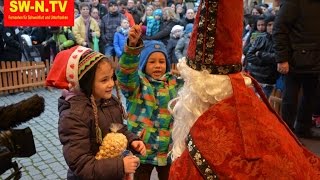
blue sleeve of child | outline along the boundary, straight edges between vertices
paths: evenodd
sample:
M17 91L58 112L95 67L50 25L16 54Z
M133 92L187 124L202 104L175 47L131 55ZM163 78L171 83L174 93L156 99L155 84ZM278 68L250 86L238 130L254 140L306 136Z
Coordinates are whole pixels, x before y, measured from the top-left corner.
M121 51L119 39L119 34L117 31L114 35L114 42L113 43L114 47L117 57L121 57L122 52Z

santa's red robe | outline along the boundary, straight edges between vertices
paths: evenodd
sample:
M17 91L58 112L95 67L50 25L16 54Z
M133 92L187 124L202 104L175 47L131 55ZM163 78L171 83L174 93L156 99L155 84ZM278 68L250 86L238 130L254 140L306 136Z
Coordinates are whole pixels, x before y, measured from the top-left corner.
M239 72L238 74L230 75L233 88L233 96L214 105L199 117L191 129L190 134L196 147L211 168L220 179L304 179L320 179L320 158L316 156L303 147L286 125L262 100L257 97L252 89L245 86L244 81ZM193 180L203 179L203 177L192 160L187 147L180 157L173 162L170 172L170 179Z

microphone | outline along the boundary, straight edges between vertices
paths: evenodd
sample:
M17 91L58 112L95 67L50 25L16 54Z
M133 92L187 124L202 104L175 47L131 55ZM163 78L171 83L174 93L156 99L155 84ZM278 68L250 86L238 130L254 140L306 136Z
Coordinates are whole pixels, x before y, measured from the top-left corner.
M6 106L1 106L0 109L0 129L3 130L8 130L8 129L16 127L21 124L30 120L35 117L38 117L44 110L45 105L44 102L45 102L43 97L36 95L33 96L14 104Z

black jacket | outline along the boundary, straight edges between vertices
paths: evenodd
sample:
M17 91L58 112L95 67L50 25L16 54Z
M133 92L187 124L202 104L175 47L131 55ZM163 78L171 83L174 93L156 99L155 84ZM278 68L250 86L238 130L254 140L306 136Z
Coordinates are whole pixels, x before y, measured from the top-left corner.
M320 73L320 23L319 18L320 0L287 0L282 2L280 10L278 15L275 21L273 32L276 54L276 62L284 62L288 61L290 66L290 72L295 73Z
M167 49L168 57L170 61L171 64L176 63L174 64L178 63L178 60L175 54L175 48L179 39L180 38L173 37L171 34L170 40L169 38L168 43L166 47Z
M135 8L131 8L133 9L128 9L128 12L132 15L135 22L135 24L139 24L141 22L141 18L143 15L140 11Z
M182 58L182 57L186 57L188 48L189 46L190 38L189 34L184 34L183 37L180 38L177 43L175 49L175 54L178 60Z
M265 35L257 38L254 43L250 48L246 56L245 61L247 63L245 67L249 72L258 82L268 84L275 84L277 79L279 75L277 71L277 64L275 58L274 48L274 44L272 40L272 36L269 34L265 34ZM256 52L258 52L257 56Z
M1 11L0 13L0 42L0 61L20 61L21 59L21 46L19 41L19 37L17 33L16 32L16 28L14 27L5 27L3 23L3 15Z
M194 17L193 19L189 19L185 17L186 18L181 19L180 21L180 25L183 26L185 27L183 28L185 28L187 24L191 23L192 25L194 22Z

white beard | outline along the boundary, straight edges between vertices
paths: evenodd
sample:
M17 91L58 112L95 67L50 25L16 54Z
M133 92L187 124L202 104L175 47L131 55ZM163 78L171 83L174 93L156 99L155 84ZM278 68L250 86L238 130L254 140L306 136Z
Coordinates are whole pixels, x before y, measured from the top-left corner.
M174 120L172 134L173 143L172 154L172 160L174 160L180 156L186 147L186 138L191 128L200 115L208 108L209 104L207 103L202 102L200 98L194 94L190 92L189 87L188 89L185 85L181 90L179 94L180 95L177 103L174 107L173 112ZM197 104L197 107L194 107L195 104Z
M201 72L194 70L187 66L185 61L181 61L178 65L178 69L181 74L181 76L185 81L184 86L180 90L177 98L172 100L169 104L169 109L173 115L174 119L172 134L173 144L171 155L173 161L177 158L181 156L186 147L186 138L189 133L191 128L196 121L208 108L216 103L229 97L233 94L232 87L230 80L228 75L214 75L210 74L206 71L201 71ZM251 79L247 77L244 77L246 85L251 85ZM177 100L176 104L172 110L170 107L171 103L173 103Z

